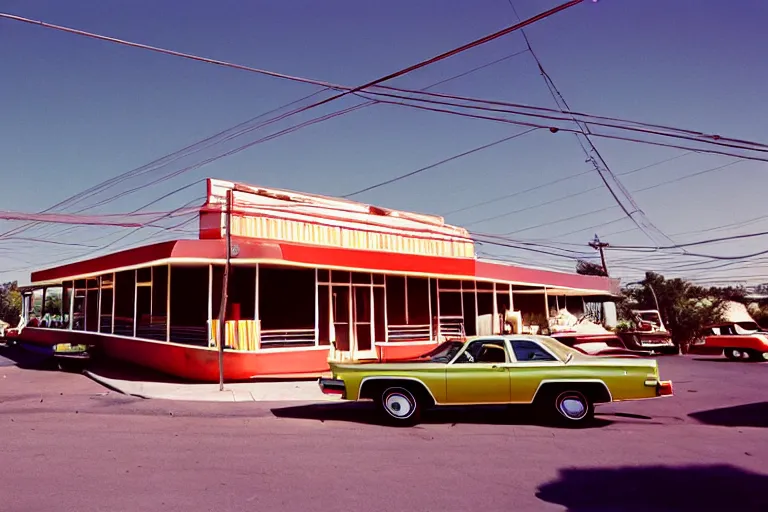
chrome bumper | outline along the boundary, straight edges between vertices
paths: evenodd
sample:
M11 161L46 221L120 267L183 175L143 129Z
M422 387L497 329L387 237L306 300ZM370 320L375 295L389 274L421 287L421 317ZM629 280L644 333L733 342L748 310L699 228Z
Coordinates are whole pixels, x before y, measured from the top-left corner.
M655 387L656 392L656 396L670 396L674 395L672 381L668 380L665 381L653 379L645 380L645 385L651 387Z
M345 382L339 379L325 378L319 378L318 384L321 390L324 394L335 395L340 395L343 399L346 394Z

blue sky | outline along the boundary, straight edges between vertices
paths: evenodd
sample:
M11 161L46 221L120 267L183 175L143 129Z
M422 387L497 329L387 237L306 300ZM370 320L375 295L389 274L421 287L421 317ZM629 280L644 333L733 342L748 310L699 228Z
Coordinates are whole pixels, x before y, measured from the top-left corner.
M1 210L40 211L80 191L252 117L314 92L317 88L107 43L0 19L0 113L0 176L3 190ZM712 0L605 0L584 3L536 24L527 31L534 49L573 110L692 128L753 140L766 140L768 109L761 93L768 76L763 54L768 45L768 4L758 0L731 2ZM354 2L280 1L98 1L12 0L1 3L3 12L167 48L281 72L351 85L368 81L505 27L516 20L507 0ZM521 128L379 104L307 128L227 157L94 211L123 213L206 176L335 195L347 193L514 133ZM537 132L356 197L370 203L439 214L590 169L573 135ZM743 162L719 171L636 193L635 199L656 225L678 242L767 229L768 221L737 225L765 214L766 163ZM596 172L505 201L447 216L447 221L459 225L529 207L525 211L470 226L484 233L505 233L548 222L561 221L514 237L583 245L597 232L612 244L650 244L628 219L584 230L622 217L618 208L586 216L580 214L614 204L605 188L535 209L538 204L600 185ZM435 89L444 92L554 107L531 56L525 53ZM700 261L684 275L705 280L766 275L763 259L702 271L718 262L609 252L609 265L619 276L633 279L643 269L669 271L671 266ZM521 35L513 34L392 82L402 87L419 88L525 48ZM27 267L47 266L91 250L55 249L49 244L0 240L0 280L28 280ZM690 155L622 178L625 187L633 191L730 162L730 157ZM596 139L597 146L616 174L679 155L683 151ZM696 248L701 253L731 255L755 252L766 248L765 237ZM484 252L517 258L524 263L573 268L572 261L484 246ZM115 229L80 228L66 232L66 241L80 241L122 233ZM514 0L519 14L525 18L560 3L548 0ZM178 193L153 208L170 210L204 193L201 185ZM360 101L346 98L296 118L301 121ZM40 238L55 239L64 227L33 230ZM123 243L154 235L150 229ZM709 229L731 223L737 226L716 232ZM3 232L19 223L0 222ZM119 186L99 198L121 191Z

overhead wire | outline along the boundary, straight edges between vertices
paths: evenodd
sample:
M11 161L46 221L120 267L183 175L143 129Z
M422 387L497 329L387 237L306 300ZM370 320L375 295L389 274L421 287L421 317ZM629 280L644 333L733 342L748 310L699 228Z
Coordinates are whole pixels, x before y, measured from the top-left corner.
M633 193L638 193L657 188L661 186L675 183L704 174L724 169L741 161L741 160L699 171L649 186L634 190ZM610 210L616 207L615 205L596 209L576 215L570 215L567 217L521 230L504 233L502 235L510 235L525 231L558 223ZM483 221L490 220L519 212L516 210L484 219L470 224L476 224ZM644 170L653 166L650 165L622 173L618 175L627 175ZM600 187L594 187L578 193L580 194L596 190ZM538 207L539 203L530 207L519 210L522 211ZM556 199L555 202L569 198L565 196ZM540 204L545 206L549 202L545 202ZM608 222L613 223L619 221L617 220ZM602 227L598 224L596 227ZM663 161L657 163L663 163Z
M452 156L421 168L363 188L350 193L345 194L340 197L344 198L348 198L391 184L411 177L444 164L484 150L528 134L539 129L537 128L530 128L530 129L514 134L474 148Z
M420 91L415 91L387 86L380 86L380 83L449 57L517 30L522 31L523 27L552 15L559 11L576 5L581 1L575 0L561 5L517 24L455 49L363 85L352 87L316 80L288 75L198 56L118 39L29 19L0 13L0 17L23 22L103 40L167 54L258 73L273 77L292 80L342 91L340 94L294 111L289 112L279 117L281 119L328 102L344 95L358 92L375 86L392 90L406 91L417 94L433 94L441 96L447 95ZM699 131L679 129L634 121L620 120L637 126L652 126L697 135L696 141L703 139L709 142L728 141L768 148L766 144L714 135ZM565 113L573 116L586 114L573 112L568 109L548 109L541 107L520 106L529 109ZM589 115L595 118L618 120L618 118ZM464 98L468 101L489 102L472 98Z
M113 43L210 64L261 74L266 76L319 86L349 94L365 89L376 88L410 93L449 97L446 93L428 93L390 86L380 85L382 81L387 81L425 66L486 43L544 19L557 13L583 2L583 0L572 0L511 26L447 52L376 80L360 86L354 87L257 68L139 43L36 20L0 12L1 18ZM722 136L697 130L683 129L664 125L582 113L560 108L555 109L455 96L455 98L469 101L504 104L534 110L557 113L567 113L576 117L586 116L598 119L621 122L627 122L633 125L650 127L693 135L699 138L714 141L726 141L758 147L768 148L768 144ZM328 98L321 103L327 103L335 98Z
M357 88L347 88L346 93L351 93L355 91L356 89L359 90L366 88L366 86L365 85ZM312 108L312 107L325 102L329 100L324 100L322 101L306 107L297 110L303 110L307 108ZM313 83L316 85L322 85L326 86L330 88L332 84L322 83L315 81L311 83ZM287 116L292 115L297 111L293 111L278 117L280 119L281 119ZM282 131L280 134L284 134L294 130L294 128L290 128L290 129ZM446 53L441 55L442 56L438 56L438 58L445 58ZM44 26L48 26L47 24L41 23L36 23L35 21L35 24L41 24ZM517 26L521 29L524 23L522 24L518 24ZM274 137L274 135L266 138L268 140L272 140L270 139ZM713 137L718 140L722 139L724 139L718 136L717 137ZM232 152L229 152L224 155L221 156L227 156L228 154L232 154ZM88 35L90 36L94 35L89 33L87 34L80 34L83 35ZM83 31L73 31L76 33L80 33ZM272 122L276 119L274 118L271 120L267 122ZM259 70L251 69L250 70L258 71L262 71L264 70ZM108 40L112 40L114 38L105 38ZM51 28L62 28L60 27L48 27ZM308 124L312 124L310 123L307 123L302 125L305 126ZM103 38L103 36L99 36L96 38ZM327 119L329 117L325 117L321 120ZM10 17L14 19L19 17ZM418 64L415 66L419 66L422 64ZM276 76L280 74L272 74ZM174 51L169 53L174 54ZM246 67L240 66L241 68L245 68ZM28 20L21 20L24 21L30 21ZM515 27L510 27L510 29L511 29ZM385 80L388 77L384 77ZM116 41L111 41L114 42L118 42ZM139 47L142 45L138 45ZM410 68L405 68L408 69ZM402 72L397 72L400 73ZM269 74L271 73L266 73ZM341 96L336 96L339 97ZM544 127L546 126L541 126Z
M590 138L591 132L589 124L576 122L581 135L589 146L592 152L586 148L577 134L577 139L587 159L592 162L594 167L608 191L625 214L650 240L655 241L643 224L647 223L651 229L666 238L670 239L650 221L629 192L614 174L601 154ZM537 65L541 75L557 107L566 109L570 111L570 107L539 59L532 47L525 31L521 29L521 34L525 41L526 45ZM596 158L601 162L603 168L616 184L622 194L630 203L632 211L619 199L617 192L613 190ZM516 18L520 19L512 0L507 0ZM639 221L633 217L633 213L639 213L644 223ZM576 117L571 115L572 120L576 121Z

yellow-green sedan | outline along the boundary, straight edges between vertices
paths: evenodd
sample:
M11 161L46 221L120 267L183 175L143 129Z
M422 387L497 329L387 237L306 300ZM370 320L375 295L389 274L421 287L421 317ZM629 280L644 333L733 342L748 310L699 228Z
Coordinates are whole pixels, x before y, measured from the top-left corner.
M543 336L512 335L473 337L464 342L452 341L443 343L430 352L414 360L382 363L330 363L332 377L319 379L320 389L327 394L336 394L349 401L373 399L386 418L397 424L410 425L418 423L421 411L434 405L532 404L542 412L561 422L572 425L587 423L593 418L595 404L617 401L644 399L672 395L672 382L660 380L656 360L636 358L611 358L586 355L551 338Z

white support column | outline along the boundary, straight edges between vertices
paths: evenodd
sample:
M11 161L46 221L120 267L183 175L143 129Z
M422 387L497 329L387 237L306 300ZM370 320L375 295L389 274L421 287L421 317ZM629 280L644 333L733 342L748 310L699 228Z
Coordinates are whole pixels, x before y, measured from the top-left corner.
M70 307L68 327L69 330L72 330L73 326L74 305L75 299L75 283L73 279L71 290L72 293L70 299Z
M116 273L112 272L112 305L111 330L110 334L114 334L115 329L114 327L115 321L116 299Z
M314 327L315 331L315 346L319 346L319 325L320 320L319 315L319 291L318 274L318 270L319 269L315 268L314 293L315 298L314 311L315 323Z
M133 337L136 337L137 329L137 302L138 280L138 270L134 270L134 297L133 320ZM87 288L87 281L86 286Z
M259 310L260 306L259 277L260 275L260 264L256 263L255 284L255 293L254 318L257 328L257 346L260 346L260 338L261 334L260 321L260 314Z
M149 285L150 291L150 329L151 331L152 318L154 314L154 298L153 287L154 283L155 265L150 268L150 287Z
M102 305L102 296L101 298L102 290L102 276L97 277L98 289L97 299L98 303L98 311L97 313L98 317L97 328L97 332L101 333Z
M440 320L440 281L439 277L436 281L436 292L437 296L436 301L437 312L436 319L437 326L435 335L435 339L438 341L441 335Z
M167 266L167 282L166 305L166 341L170 342L171 313L171 266L169 263Z
M387 306L388 297L387 288L386 282L387 284L387 277L385 274L384 279L384 305L383 303L384 311L384 324L385 336L384 343L389 341L388 319Z
M498 334L495 332L496 324L499 320L498 304L497 297L497 284L495 281L493 284L493 309L492 324L491 326L492 330L492 334ZM499 324L500 329L502 324Z
M208 292L207 296L208 302L208 308L207 335L207 339L206 346L210 346L209 345L212 338L212 292L213 272L212 265L209 264L208 267Z
M406 325L411 325L409 324L408 299L408 279L410 279L406 276L405 275L404 280L405 302L405 321Z
M431 284L432 278L427 278L428 292L428 308L429 330L429 338L431 342L434 338L433 337L433 320L432 315L431 292Z

